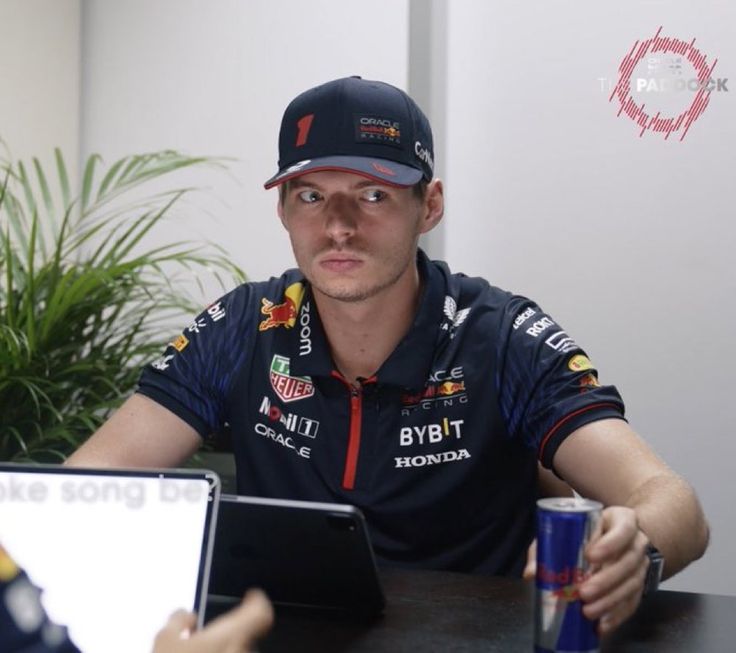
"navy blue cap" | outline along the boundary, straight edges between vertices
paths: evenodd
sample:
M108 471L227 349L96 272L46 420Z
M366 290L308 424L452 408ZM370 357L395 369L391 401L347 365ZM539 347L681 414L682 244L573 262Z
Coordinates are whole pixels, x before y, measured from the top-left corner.
M349 77L328 82L299 94L286 108L280 129L278 172L264 184L267 189L306 173L324 170L347 171L396 186L412 186L422 179L431 180L434 166L433 140L429 121L419 107L404 91L383 82L364 80L359 77Z

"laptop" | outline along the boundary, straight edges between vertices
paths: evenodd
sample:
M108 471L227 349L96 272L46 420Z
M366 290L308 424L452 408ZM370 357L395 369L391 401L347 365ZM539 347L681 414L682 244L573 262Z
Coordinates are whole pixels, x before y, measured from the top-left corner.
M130 653L151 651L154 638L174 610L181 608L197 612L202 625L220 487L219 477L213 472L193 470L147 470L83 469L50 465L17 465L0 462L0 543L42 591L41 600L51 620L68 628L69 636L84 653Z
M378 576L375 559L363 515L356 507L344 504L321 503L222 494L220 504L209 590L208 611L219 612L218 607L240 598L249 587L259 587L265 590L273 602L280 605L344 611L369 615L381 613L385 605L385 597Z

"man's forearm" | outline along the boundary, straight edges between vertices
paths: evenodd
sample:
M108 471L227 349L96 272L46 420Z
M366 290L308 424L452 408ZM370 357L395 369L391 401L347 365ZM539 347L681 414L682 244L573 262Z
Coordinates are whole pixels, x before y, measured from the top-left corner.
M635 510L640 527L657 549L663 554L665 561L663 578L670 577L704 554L708 543L709 529L699 502L691 486L681 478L673 474L663 474L651 478L630 495L625 504Z

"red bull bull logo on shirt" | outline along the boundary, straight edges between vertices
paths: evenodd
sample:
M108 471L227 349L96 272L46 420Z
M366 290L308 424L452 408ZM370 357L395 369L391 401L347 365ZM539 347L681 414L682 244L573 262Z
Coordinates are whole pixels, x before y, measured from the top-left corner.
M296 282L286 288L282 303L277 304L265 298L262 299L261 313L267 317L259 323L259 331L264 331L271 328L282 326L287 328L291 328L296 324L298 312L305 293L305 288L302 283Z

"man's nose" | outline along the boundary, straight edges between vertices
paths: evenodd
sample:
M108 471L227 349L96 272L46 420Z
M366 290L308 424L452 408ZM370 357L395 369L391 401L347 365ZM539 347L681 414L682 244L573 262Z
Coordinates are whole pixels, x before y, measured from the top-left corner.
M347 240L355 233L357 226L356 216L357 212L357 208L352 200L340 194L335 194L326 202L326 219L325 228L326 232L331 239L336 242L343 242Z

